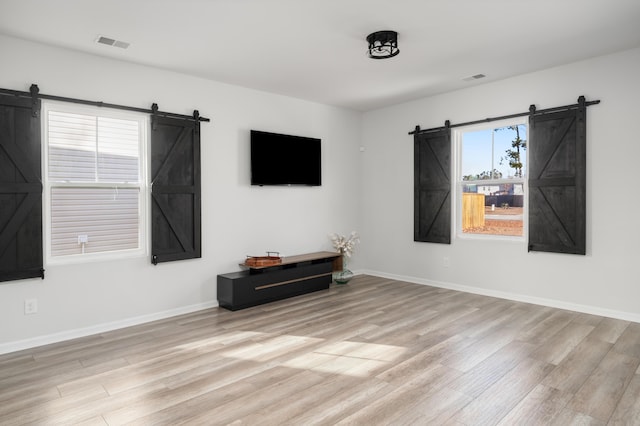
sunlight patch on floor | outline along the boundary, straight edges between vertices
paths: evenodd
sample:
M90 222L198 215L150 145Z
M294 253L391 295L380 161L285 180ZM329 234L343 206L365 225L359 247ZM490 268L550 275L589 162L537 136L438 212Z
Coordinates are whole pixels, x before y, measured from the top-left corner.
M285 354L288 352L316 343L321 342L323 339L298 336L282 335L256 342L254 341L230 350L221 352L221 356L253 361L264 362Z
M291 354L290 358L279 365L286 367L327 373L342 374L360 377L369 377L398 359L406 352L406 347L353 341L343 341L331 342L321 345L326 339L302 336L288 335L274 335L270 338L268 333L262 333L246 331L235 331L182 345L179 349L190 349L194 350L209 345L230 345L227 350L223 350L218 354L223 357L258 362L268 362L279 357L286 357ZM299 355L306 346L310 352Z
M352 357L369 359L381 361L394 361L406 351L406 348L398 346L361 342L341 341L331 343L316 350L316 352L337 355L344 355Z
M203 339L199 339L195 341L179 345L175 348L182 350L192 350L213 345L229 345L259 337L264 336L266 333L247 331L230 331L230 332L218 335Z
M402 347L359 342L342 341L330 343L307 354L295 358L283 364L283 366L320 372L347 375L361 377L367 377L386 367L404 353L406 349Z

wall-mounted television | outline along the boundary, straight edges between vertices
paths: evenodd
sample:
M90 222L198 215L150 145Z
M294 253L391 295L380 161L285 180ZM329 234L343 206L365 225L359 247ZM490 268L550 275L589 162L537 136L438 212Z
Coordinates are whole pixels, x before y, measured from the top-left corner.
M321 186L321 140L316 138L279 134L255 130L251 130L250 140L251 164L251 185L298 185Z

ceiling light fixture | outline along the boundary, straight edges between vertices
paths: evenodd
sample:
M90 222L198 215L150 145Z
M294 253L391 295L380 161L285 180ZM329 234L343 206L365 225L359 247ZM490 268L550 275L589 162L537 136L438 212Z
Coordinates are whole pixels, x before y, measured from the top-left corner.
M393 57L399 54L397 35L398 32L386 30L384 31L378 31L368 35L366 39L369 44L368 51L369 57L375 59L384 59Z

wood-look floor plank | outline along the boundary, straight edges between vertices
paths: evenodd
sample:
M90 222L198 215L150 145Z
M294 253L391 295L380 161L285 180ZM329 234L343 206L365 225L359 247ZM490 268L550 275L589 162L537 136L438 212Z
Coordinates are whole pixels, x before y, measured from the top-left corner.
M565 408L549 425L556 426L605 426L606 422L601 421L582 413L579 413Z
M48 403L59 399L61 395L58 389L54 386L45 386L47 387L34 388L18 391L9 390L5 392L0 390L0 395L2 395L3 399L0 403L0 420L3 415L7 418L12 416L24 409L25 406L34 406L32 407L44 406Z
M20 369L27 368L35 363L35 359L33 355L24 351L7 354L0 357L0 368L4 371L8 372L12 370L20 371Z
M400 319L391 322L387 324L377 325L366 333L362 333L358 336L367 341L372 341L385 342L389 344L398 344L408 342L413 342L416 337L423 331L427 323L440 313L436 311L430 310L424 310L419 313L409 316L405 316Z
M441 363L445 365L463 372L467 372L513 341L517 332L507 328L505 329L496 331L481 338L470 338L473 342L468 346L455 351L448 355L443 356Z
M615 343L613 350L619 353L640 359L640 323L632 323L627 327L626 327Z
M393 424L398 415L414 410L425 395L432 395L461 373L442 366L433 366L415 374L413 379L404 383L399 383L387 393L372 401L365 407L342 419L335 425L349 425L356 424L360 425Z
M595 327L595 328L590 335L591 338L598 339L610 343L615 343L623 332L629 326L630 322L616 319L608 318L602 318L602 320Z
M452 426L489 424L518 425L640 425L640 324L378 277L358 276L347 285L233 312L215 308L0 356L0 424L5 425L257 425L445 425Z
M590 333L593 331L594 327L589 325L579 324L571 322L561 329L542 344L538 348L531 356L536 359L557 365Z
M552 369L553 365L527 357L491 386L458 412L452 419L465 424L481 425L496 424L510 412L525 396L530 393Z
M74 423L74 426L109 426L106 422L102 416L98 416L91 418L81 421Z
M611 349L613 345L598 339L592 339L590 334L578 345L573 350L549 375L542 380L541 384L561 390L576 393L597 367Z
M444 424L457 412L470 402L472 398L462 393L446 387L434 392L423 394L419 393L415 398L415 401L409 409L395 412L389 424L404 425L439 425Z
M261 424L266 417L271 423L276 425L295 424L304 424L302 423L297 423L304 414L318 403L318 401L323 401L337 392L343 392L362 381L358 379L350 376L345 377L336 374L327 377L318 383L312 385L302 393L292 398L287 398L284 403L276 404L272 404L251 412L245 416L236 420L231 424L254 425ZM373 382L371 385L376 386Z
M17 410L6 412L3 409L0 413L0 424L7 426L31 424L66 424L61 419L65 417L70 413L74 414L85 411L87 406L91 406L99 401L108 399L109 395L103 388L98 386L79 394L73 394L46 401L44 404L32 405L25 403Z
M607 422L618 404L627 386L631 381L640 363L640 359L627 356L611 350L605 356L567 406L571 410L582 413L601 421Z
M539 384L516 405L507 415L502 418L498 424L501 426L522 425L547 425L551 423L553 419L561 416L566 405L574 395L568 392L545 386Z
M307 390L320 383L326 378L326 376L312 371L290 369L290 377L267 386L263 388L250 393L245 397L217 406L215 410L215 416L213 419L210 413L201 410L194 413L182 422L177 424L223 424L230 423L251 413L297 398Z
M531 353L535 346L531 344L519 341L513 341L503 347L479 364L450 383L448 386L472 397L477 397L493 385L516 366Z
M467 338L460 336L454 336L448 337L439 335L434 332L432 341L435 342L439 341L423 351L417 353L406 359L399 360L395 364L379 374L377 377L382 380L392 383L401 383L406 381L408 377L413 377L417 374L419 374L426 368L434 366L442 366L439 362L443 355L448 354L460 348L467 347L473 343L472 339Z
M640 425L640 375L636 374L631 380L610 419L609 424L614 425L627 425L631 424L636 425Z
M598 327L602 323L605 318L595 315L584 313L578 313L571 322L587 325L590 325L594 327Z
M374 378L366 381L358 380L354 382L348 380L349 386L335 390L335 392L325 398L317 400L307 406L305 412L295 416L291 417L287 423L293 425L332 425L354 413L366 408L371 402L379 399L390 392L395 387L385 382ZM343 382L338 379L338 383Z
M460 318L453 322L448 326L439 328L443 332L453 334L461 334L470 337L481 337L486 334L489 334L498 329L515 328L514 322L517 318L527 314L519 307L514 307L508 304L509 302L502 300L494 300L489 304L485 304L482 308L472 312Z
M189 386L150 392L139 398L120 405L116 404L102 409L103 416L109 425L128 424L153 425L169 425L179 423L199 413L208 413L210 418L215 418L212 407L217 407L232 401L242 400L244 396L249 395L256 390L256 385L247 381L231 381L222 386L216 386L209 376L192 382ZM242 368L242 364L237 367Z
M578 314L563 310L550 310L548 315L543 318L545 319L529 323L530 327L525 328L519 337L520 340L526 341L537 344L540 344L566 326Z

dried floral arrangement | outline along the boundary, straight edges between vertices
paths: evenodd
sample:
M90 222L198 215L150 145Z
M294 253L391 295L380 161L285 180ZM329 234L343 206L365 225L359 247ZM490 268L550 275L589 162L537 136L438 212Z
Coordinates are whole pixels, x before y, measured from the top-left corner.
M342 253L347 257L351 257L357 243L361 242L358 235L355 231L352 231L349 237L335 233L329 236L332 242L334 248L338 251Z

